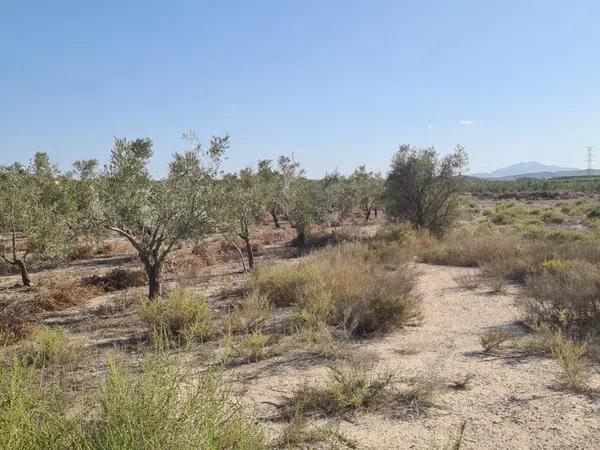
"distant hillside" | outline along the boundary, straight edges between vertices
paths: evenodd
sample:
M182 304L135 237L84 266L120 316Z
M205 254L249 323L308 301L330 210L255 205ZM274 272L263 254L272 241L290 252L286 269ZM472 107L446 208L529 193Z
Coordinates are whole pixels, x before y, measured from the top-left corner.
M561 166L546 165L535 161L533 162L522 162L503 168L495 170L489 173L475 174L470 175L477 178L496 179L538 178L552 178L558 176L577 176L586 175L588 171L582 169L559 167ZM594 175L598 172L600 175L600 171L592 171Z

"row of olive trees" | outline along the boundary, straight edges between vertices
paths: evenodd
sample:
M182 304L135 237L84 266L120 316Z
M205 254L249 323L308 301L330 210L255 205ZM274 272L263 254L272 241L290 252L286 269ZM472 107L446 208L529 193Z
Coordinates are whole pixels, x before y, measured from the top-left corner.
M243 253L235 241L241 239L250 268L254 267L251 234L268 213L278 228L285 219L295 231L295 245L303 246L312 224L323 223L335 228L345 218L360 210L366 221L384 205L389 217L396 220L409 220L417 226L440 232L451 223L456 210L455 194L460 189L460 173L467 161L462 149L440 160L433 149L420 150L404 147L395 155L387 181L361 166L348 178L335 172L321 180L308 180L298 162L281 155L275 167L270 160L260 160L257 172L249 168L233 174L222 174L220 164L229 145L229 137L214 137L206 150L191 136L191 144L191 150L173 155L167 176L159 180L153 179L147 167L154 151L150 139L116 139L109 164L101 171L96 160L76 161L71 172L62 173L51 164L46 154L38 153L28 167L16 163L0 170L0 236L9 236L0 247L0 257L6 262L19 268L24 286L32 284L27 269L27 258L60 258L66 256L75 240L88 236L105 237L110 231L128 240L137 253L149 280L149 299L159 297L161 290L161 272L164 261L183 240L199 241L211 233L220 233L236 245L244 262Z

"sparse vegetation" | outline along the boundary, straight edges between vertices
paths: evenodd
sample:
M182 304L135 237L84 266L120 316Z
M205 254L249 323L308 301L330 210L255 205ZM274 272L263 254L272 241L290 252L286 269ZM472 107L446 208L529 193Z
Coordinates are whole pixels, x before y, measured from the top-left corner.
M555 201L506 196L482 199L460 193L463 152L439 159L433 150L401 149L386 182L362 166L349 177L334 171L321 180L308 179L293 158L281 157L276 170L267 161L232 175L217 171L227 139L215 139L203 163L198 149L175 157L165 180L151 179L147 166L152 150L149 140L117 141L109 167L99 172L95 161L79 161L73 173L54 172L47 180L65 184L48 203L62 210L61 232L47 241L35 237L34 228L16 227L14 246L10 243L11 230L0 224L8 238L5 257L37 256L28 261L37 283L32 288L15 285L14 279L0 286L0 341L5 347L0 372L15 385L1 388L0 423L4 448L72 448L262 448L268 445L356 447L361 441L348 438L344 431L364 413L416 420L436 406L440 386L456 390L451 397L467 396L474 379L489 380L477 372L447 372L442 366L415 378L413 369L420 363L418 341L400 342L421 329L406 327L437 318L453 330L461 313L470 314L471 305L453 300L472 300L477 315L482 301L505 305L517 291L522 318L535 332L522 339L501 329L505 324L486 318L480 342L484 352L495 357L543 359L551 356L561 369L561 383L575 391L595 396L598 375L589 367L595 356L599 326L600 232L592 201ZM248 390L254 404L264 394L265 411L271 404L287 423L268 427L268 441L239 406L247 383L259 383L260 391ZM317 368L330 365L326 378L303 383L295 390L270 384L280 373L292 380L298 367ZM430 284L441 273L438 295L454 297L439 302L441 317L429 303L423 318L420 291L430 303ZM387 370L374 370L382 355L407 359L410 369L399 364L402 378ZM134 250L145 264L145 271L129 269ZM170 352L194 371L186 377L178 364L167 359ZM124 363L106 363L109 353L125 351ZM284 404L267 394L272 390L292 397ZM421 262L461 266L466 269L424 267ZM2 266L2 277L18 274L17 267ZM150 283L150 303L136 288ZM233 259L239 256L250 273L239 272ZM235 399L228 394L230 373L234 374ZM451 445L460 447L465 424ZM86 347L77 335L90 337L93 346ZM420 272L429 277L429 282L416 284ZM413 184L420 187L419 195L406 193ZM480 286L506 295L493 297ZM463 347L463 356L481 357ZM162 292L163 275L171 292ZM99 373L93 381L84 373ZM25 177L38 177L31 168ZM405 326L401 333L384 337Z

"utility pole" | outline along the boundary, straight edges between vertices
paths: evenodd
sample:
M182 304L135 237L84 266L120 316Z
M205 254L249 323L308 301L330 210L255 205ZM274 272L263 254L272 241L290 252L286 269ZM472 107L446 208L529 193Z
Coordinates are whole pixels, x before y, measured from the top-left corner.
M592 172L592 152L593 146L588 146L587 148L586 146L587 154L587 172L588 176L591 176Z

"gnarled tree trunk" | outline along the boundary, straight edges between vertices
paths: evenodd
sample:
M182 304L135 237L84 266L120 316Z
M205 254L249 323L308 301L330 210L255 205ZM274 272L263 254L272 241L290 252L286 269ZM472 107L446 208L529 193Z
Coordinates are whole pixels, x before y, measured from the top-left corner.
M24 286L31 286L31 280L28 274L28 272L27 267L25 263L22 259L18 259L14 262L20 270L21 274L22 282Z
M275 228L278 229L282 228L281 227L280 224L278 220L278 218L274 210L271 210L270 213L273 219Z
M161 296L161 263L153 258L147 256L143 258L145 271L148 277L149 286L148 297L151 300L155 300Z
M249 237L247 237L247 236L243 238L245 243L246 250L248 261L248 265L250 270L253 269L254 265L254 257L251 243Z
M0 252L0 257L6 262L19 268L23 285L28 287L32 284L30 279L25 261L27 254L27 250L21 258L17 258L16 239L16 229L17 228L13 227L12 232L12 259L8 259L5 255L3 250L1 254Z

